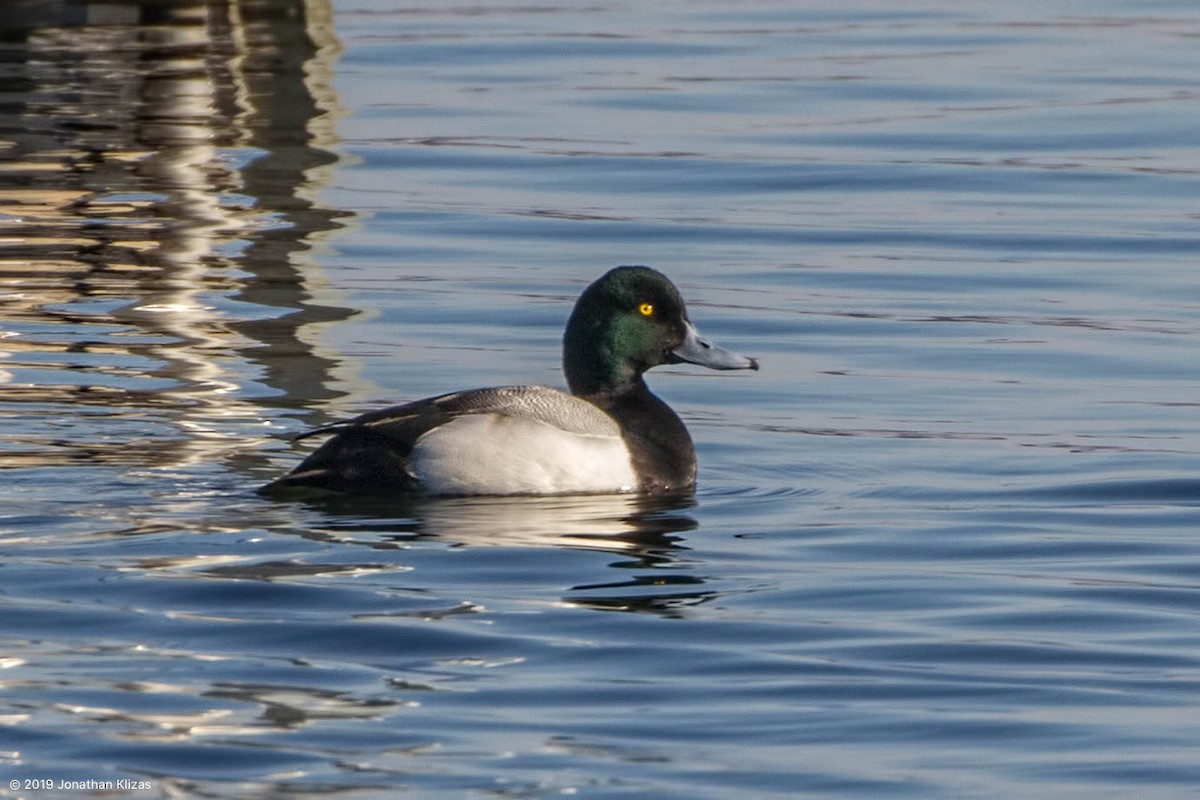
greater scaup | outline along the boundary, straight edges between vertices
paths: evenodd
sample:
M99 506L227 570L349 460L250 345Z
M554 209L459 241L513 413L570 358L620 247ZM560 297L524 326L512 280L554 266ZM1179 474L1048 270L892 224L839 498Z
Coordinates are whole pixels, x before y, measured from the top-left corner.
M678 416L646 387L642 373L656 365L686 362L721 370L758 369L756 360L729 352L703 339L689 320L683 300L675 286L662 274L648 267L628 266L614 268L585 289L569 318L563 341L563 367L571 393L544 386L510 386L457 392L376 411L304 434L335 433L289 474L264 487L264 491L301 490L384 496L419 492L442 495L493 495L643 492L658 493L690 490L695 484L696 460L692 439Z

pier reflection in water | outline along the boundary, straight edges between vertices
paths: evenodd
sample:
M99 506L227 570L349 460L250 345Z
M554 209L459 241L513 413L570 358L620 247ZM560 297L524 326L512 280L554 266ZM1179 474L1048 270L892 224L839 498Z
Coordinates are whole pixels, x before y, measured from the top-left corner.
M326 3L241 1L22 3L20 13L3 15L0 32L9 56L1 68L10 91L0 119L0 182L0 312L0 413L7 429L21 434L6 441L0 458L7 467L115 462L135 466L184 464L235 454L247 443L230 432L259 436L262 404L321 397L329 362L303 343L296 330L309 323L343 318L350 313L311 296L309 249L341 224L342 212L321 207L315 196L338 158L332 149L337 105L327 81L337 50ZM108 417L103 428L71 425L84 411ZM153 448L128 443L152 437Z

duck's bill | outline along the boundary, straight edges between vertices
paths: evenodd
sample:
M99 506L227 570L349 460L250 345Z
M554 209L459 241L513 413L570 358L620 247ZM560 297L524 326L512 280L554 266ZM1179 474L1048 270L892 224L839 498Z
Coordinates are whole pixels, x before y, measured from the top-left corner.
M670 353L676 363L685 362L720 370L750 369L755 371L760 367L755 359L729 351L714 344L701 335L690 321L685 321L686 328L684 341Z

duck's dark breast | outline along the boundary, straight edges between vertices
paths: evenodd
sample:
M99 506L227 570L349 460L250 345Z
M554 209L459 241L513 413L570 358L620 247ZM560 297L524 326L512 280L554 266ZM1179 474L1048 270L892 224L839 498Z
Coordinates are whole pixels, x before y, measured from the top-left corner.
M639 479L639 491L658 493L688 490L694 487L697 467L693 443L684 424L670 407L648 390L641 380L637 387L620 395L589 398L617 421L629 451L635 474Z

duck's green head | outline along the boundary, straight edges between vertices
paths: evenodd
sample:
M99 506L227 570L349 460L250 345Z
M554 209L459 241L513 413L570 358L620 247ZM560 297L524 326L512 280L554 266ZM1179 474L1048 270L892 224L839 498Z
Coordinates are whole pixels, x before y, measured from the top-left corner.
M587 287L577 302L568 322L564 338L564 369L571 391L578 395L619 392L637 385L646 370L661 364L687 362L718 369L759 369L756 360L720 348L704 339L688 319L685 304L676 287L662 274L650 268L638 266L621 266L613 269Z

